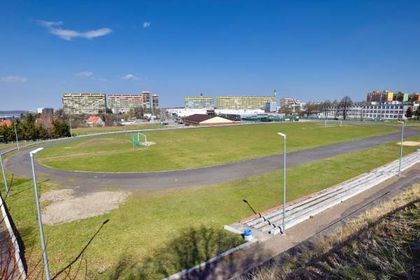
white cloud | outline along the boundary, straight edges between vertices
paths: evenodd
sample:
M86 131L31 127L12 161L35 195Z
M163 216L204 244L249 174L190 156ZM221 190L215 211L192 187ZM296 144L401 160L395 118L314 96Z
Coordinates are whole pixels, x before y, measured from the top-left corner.
M90 71L81 71L83 72L75 73L74 76L76 77L85 79L89 79L99 81L107 81L107 79L99 77L97 77L95 73Z
M89 71L84 71L82 72L77 73L73 74L77 77L86 78L92 78L94 77L94 73Z
M35 21L40 25L46 27L50 27L59 26L63 24L63 22L61 21L54 21L40 20Z
M109 28L100 28L100 29L88 31L83 33L81 33L81 37L87 38L88 39L92 39L98 37L104 36L109 34L113 31Z
M24 83L28 81L29 80L25 77L19 76L12 75L8 76L0 77L0 81L2 82L11 83Z
M129 81L135 80L139 80L139 78L133 74L127 74L121 78L124 80Z
M59 26L63 24L63 22L61 21L51 21L37 20L38 24L40 24L42 26L46 27L50 27Z
M147 21L143 23L143 28L145 29L150 27L151 26L151 22L147 22Z
M49 33L50 33L62 39L67 40L71 40L75 38L79 38L92 39L110 34L113 30L109 28L101 28L94 30L90 30L85 32L81 32L74 30L60 28L63 24L63 22L61 21L51 21L37 20L38 24L48 29Z

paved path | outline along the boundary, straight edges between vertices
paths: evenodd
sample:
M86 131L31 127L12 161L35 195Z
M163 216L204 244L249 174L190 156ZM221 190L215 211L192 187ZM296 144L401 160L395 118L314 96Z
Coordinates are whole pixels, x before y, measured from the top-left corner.
M260 174L278 169L281 165L281 155L276 155L255 159L242 161L234 163L205 168L191 169L175 171L152 172L148 173L108 173L63 171L49 168L36 164L37 172L44 177L63 186L74 188L77 190L85 192L108 188L117 188L127 190L141 189L146 190L161 190L176 187L186 187L215 184ZM307 163L366 148L393 141L398 141L400 136L398 132L386 135L366 138L355 141L309 149L288 153L288 167ZM6 167L9 172L30 178L31 174L31 169L28 151L22 151L10 157L6 160ZM404 133L406 137L420 135L420 130L408 130ZM46 145L54 145L54 142Z

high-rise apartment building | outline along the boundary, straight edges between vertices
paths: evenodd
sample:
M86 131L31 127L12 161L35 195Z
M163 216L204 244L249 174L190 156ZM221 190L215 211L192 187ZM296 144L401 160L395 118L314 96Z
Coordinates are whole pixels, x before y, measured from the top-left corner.
M160 107L159 95L155 94L153 94L152 97L152 106L153 110L161 108Z
M257 109L264 109L266 104L270 102L276 102L276 96L216 96L216 108L219 109Z
M109 108L114 114L123 113L128 113L131 109L140 108L144 106L144 102L143 95L141 94L111 94L113 95L108 95L108 98L107 103Z
M159 101L159 95L150 93L149 91L144 91L142 92L143 100L144 104L143 107L146 112L155 113L156 110L160 108Z
M192 109L213 109L214 107L214 102L213 97L204 96L200 95L201 96L185 96L184 99L185 108Z
M106 112L106 95L101 93L65 93L62 98L63 110L64 114L74 115L83 114L97 114Z

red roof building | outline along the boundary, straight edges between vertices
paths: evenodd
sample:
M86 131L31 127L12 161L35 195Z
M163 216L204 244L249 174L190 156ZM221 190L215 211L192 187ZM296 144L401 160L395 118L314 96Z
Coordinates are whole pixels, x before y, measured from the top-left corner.
M0 126L5 126L9 127L13 125L11 124L13 124L11 120L5 119L7 120L3 120L1 121L0 119Z
M104 126L105 124L104 122L100 117L92 115L93 116L91 116L86 120L86 124L89 126Z

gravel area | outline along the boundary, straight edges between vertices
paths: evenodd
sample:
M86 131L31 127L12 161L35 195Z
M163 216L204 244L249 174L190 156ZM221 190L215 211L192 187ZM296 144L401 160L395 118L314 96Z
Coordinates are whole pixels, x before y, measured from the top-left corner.
M46 201L51 202L43 210L43 223L51 225L65 223L97 216L101 215L119 207L121 203L125 202L129 195L129 192L115 191L104 191L85 194L76 196L74 191L69 189L65 189L61 190L55 190L46 193L41 197L42 201Z

